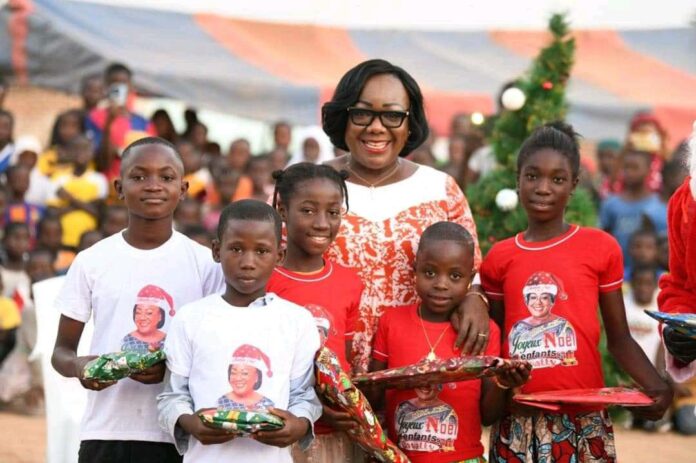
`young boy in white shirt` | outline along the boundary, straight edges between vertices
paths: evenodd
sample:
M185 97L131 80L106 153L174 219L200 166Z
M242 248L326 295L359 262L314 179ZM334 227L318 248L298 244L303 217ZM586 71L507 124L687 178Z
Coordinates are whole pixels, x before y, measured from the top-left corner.
M173 438L158 427L156 397L163 389L164 363L160 363L141 373L117 382L100 382L82 379L85 365L98 355L123 350L140 350L138 346L160 348L172 319L182 305L210 294L223 292L224 282L220 266L214 262L209 250L173 230L173 212L187 190L181 158L169 142L149 136L132 144L123 152L120 179L115 181L116 190L128 207L129 221L126 229L103 240L78 254L71 266L56 304L62 314L52 360L54 368L65 377L78 377L83 387L90 390L81 429L80 462L180 462L181 458L173 445ZM93 316L94 333L89 356L77 357L76 350L85 324Z
M289 445L299 440L302 447L309 445L313 436L312 426L322 413L322 407L314 392L313 359L319 345L319 337L311 314L305 309L266 291L266 286L275 266L282 260L281 237L281 219L272 207L257 200L241 200L228 205L222 212L213 249L214 260L221 263L226 283L225 294L207 297L183 307L174 322L165 343L167 366L171 372L168 385L158 399L160 425L173 437L186 462L238 461L243 462L288 463L292 461ZM241 410L265 410L283 419L284 427L278 430L256 432L251 438L237 437L223 430L206 427L194 411L207 408L217 408Z

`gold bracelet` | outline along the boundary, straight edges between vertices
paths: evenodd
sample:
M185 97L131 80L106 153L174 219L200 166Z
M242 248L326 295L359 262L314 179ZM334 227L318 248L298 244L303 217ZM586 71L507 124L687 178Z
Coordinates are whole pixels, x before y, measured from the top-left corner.
M504 386L506 385L501 384L497 376L493 376L493 381L497 387L503 390L508 390L511 388L508 386Z
M471 291L466 294L466 296L473 295L475 295L479 297L483 302L486 306L489 311L490 309L490 304L488 299L486 295L478 291Z

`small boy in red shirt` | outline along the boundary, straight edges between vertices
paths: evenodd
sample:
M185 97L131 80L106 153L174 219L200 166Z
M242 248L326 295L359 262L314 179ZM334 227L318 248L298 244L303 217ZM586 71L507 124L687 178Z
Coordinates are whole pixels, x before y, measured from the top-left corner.
M379 321L370 369L372 371L415 364L425 360L446 359L463 355L455 346L457 334L449 321L452 313L465 297L473 276L474 243L470 234L460 225L449 222L439 222L428 227L422 235L415 263L417 292L422 302L410 306L388 309ZM531 367L527 362L515 362L502 368L496 378L435 385L408 390L387 390L386 395L386 418L390 437L407 455L413 463L466 462L483 462L483 446L481 442L481 424L489 425L501 416L510 388L520 386L528 380ZM485 355L498 355L500 351L500 330L491 321L489 342Z

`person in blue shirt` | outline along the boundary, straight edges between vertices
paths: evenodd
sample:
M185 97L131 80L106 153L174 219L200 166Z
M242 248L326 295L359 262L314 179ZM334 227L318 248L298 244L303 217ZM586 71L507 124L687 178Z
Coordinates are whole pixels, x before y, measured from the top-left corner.
M635 151L629 151L624 154L622 170L623 170L624 186L622 193L610 196L601 203L599 215L600 227L615 237L621 246L625 260L625 267L630 269L631 261L629 250L630 237L644 226L647 219L658 234L666 232L666 218L667 214L666 205L662 202L657 194L651 192L646 186L645 181L650 171L650 153Z

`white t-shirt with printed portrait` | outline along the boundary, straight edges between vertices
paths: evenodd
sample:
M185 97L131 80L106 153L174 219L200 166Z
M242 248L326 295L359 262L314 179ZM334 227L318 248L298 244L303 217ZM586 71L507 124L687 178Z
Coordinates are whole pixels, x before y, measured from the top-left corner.
M157 248L149 250L138 249L129 245L120 233L107 238L78 254L70 268L55 305L64 316L86 323L93 316L94 332L89 354L97 355L124 350L142 351L151 348L161 348L172 319L177 317L181 306L211 294L223 293L224 289L224 278L219 264L214 263L210 250L175 231L169 240ZM127 378L100 392L90 391L80 434L81 440L130 440L160 442L172 442L172 438L158 428L156 398L164 387L163 383L148 385Z
M313 364L314 357L319 345L319 337L313 318L307 310L270 293L247 307L233 307L216 294L183 307L173 323L165 344L168 367L172 373L188 378L188 385L194 410L223 407L230 409L266 409L271 406L287 411L291 381L302 378ZM290 448L281 448L265 445L250 438L237 438L224 444L204 446L191 435L184 462L226 461L291 463Z

